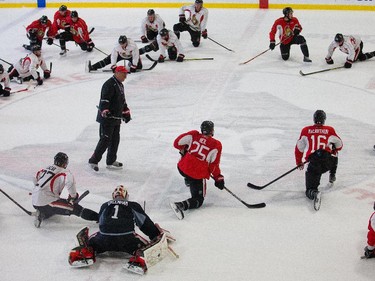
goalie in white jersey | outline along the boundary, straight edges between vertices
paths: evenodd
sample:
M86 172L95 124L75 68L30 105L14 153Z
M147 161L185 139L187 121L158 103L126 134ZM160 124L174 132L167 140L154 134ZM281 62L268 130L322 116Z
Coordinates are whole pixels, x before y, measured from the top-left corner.
M43 85L43 80L38 71L39 67L43 70L44 79L48 79L50 76L50 71L47 67L44 59L41 53L41 47L38 45L33 45L32 48L32 53L28 54L26 57L21 59L16 63L9 69L9 78L11 79L15 77L20 77L21 81L28 81L32 79L37 81L37 85Z
M37 228L39 228L42 221L54 215L63 215L67 216L74 215L81 217L86 220L98 221L98 213L95 212L89 209L84 208L77 203L75 203L79 196L76 190L76 185L74 177L67 167L69 160L68 156L62 152L58 152L54 158L54 164L38 171L34 179L34 188L32 194L32 204L37 211L37 215L34 223ZM63 199L59 197L65 187L69 194L68 199Z
M356 60L363 61L369 59L375 56L375 51L367 53L363 53L363 42L359 36L348 35L344 35L338 32L335 36L334 41L330 44L328 49L328 53L325 59L326 59L327 64L333 64L334 62L332 58L333 53L337 47L338 49L344 53L348 55L346 61L344 65L345 68L351 68L353 62L358 61Z
M179 23L174 25L173 29L178 38L180 38L180 32L188 31L191 37L191 40L194 47L198 47L200 43L201 35L205 39L208 37L206 25L207 25L208 15L208 10L203 7L203 0L195 0L195 4L187 6L183 6L180 10L179 19Z

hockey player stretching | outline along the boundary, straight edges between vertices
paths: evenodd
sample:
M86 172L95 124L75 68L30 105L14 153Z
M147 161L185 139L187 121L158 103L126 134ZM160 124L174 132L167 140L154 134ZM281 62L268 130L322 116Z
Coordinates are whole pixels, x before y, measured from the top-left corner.
M186 186L190 188L191 198L180 202L170 203L171 208L179 219L183 219L184 215L183 211L185 210L198 208L202 206L206 192L206 179L209 179L211 175L215 181L215 186L222 190L225 186L224 177L221 173L219 165L220 165L220 161L222 148L221 142L213 138L214 132L214 123L211 121L204 121L201 125L201 133L195 130L182 134L175 139L174 143L174 147L179 150L182 156L178 164L178 170L183 177L184 177Z
M364 249L364 258L375 258L375 211L371 216L369 220L368 227L367 241L367 245ZM374 204L374 211L375 209L375 202Z
M306 178L306 197L314 201L314 207L317 211L320 206L320 192L318 188L320 184L320 180L323 173L330 171L330 181L333 183L336 179L335 174L337 167L337 151L342 150L343 144L340 138L336 133L333 127L325 126L326 114L323 110L318 110L313 114L314 125L308 126L303 128L299 138L295 147L295 157L296 163L302 171L304 167L303 160L304 151L305 153L305 159L309 162L305 176Z

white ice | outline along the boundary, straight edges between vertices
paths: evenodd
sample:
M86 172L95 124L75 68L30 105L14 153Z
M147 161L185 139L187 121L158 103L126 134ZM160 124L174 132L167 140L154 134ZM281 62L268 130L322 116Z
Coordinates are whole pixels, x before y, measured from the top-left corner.
M146 210L152 219L171 231L177 239L173 246L180 256L178 260L168 257L142 277L126 272L122 267L126 261L120 256L103 255L91 268L75 269L69 267L67 260L69 250L75 246L75 234L85 225L90 226L90 233L96 232L99 226L76 217L58 217L45 221L40 229L33 227L33 220L2 194L0 216L1 280L195 280L326 281L330 280L351 281L374 280L375 270L374 260L360 260L366 242L367 226L375 197L374 161L375 89L374 60L355 63L351 70L341 69L304 77L299 75L299 69L308 72L327 68L324 58L329 44L337 32L361 35L365 51L375 51L374 12L296 10L295 15L301 21L313 63L302 63L302 54L298 46L292 46L290 61L282 62L278 49L267 52L246 65L239 64L266 50L269 43L268 34L274 20L282 14L280 10L230 10L210 9L208 33L211 38L236 52L230 52L209 40L203 40L199 48L192 47L187 33L182 33L181 39L187 58L214 57L213 61L164 62L151 71L129 75L125 83L127 99L134 120L122 127L118 159L126 164L122 171L107 171L103 160L98 173L88 169L87 162L98 141L98 125L95 121L101 86L111 75L107 73L89 74L84 72L85 60L102 60L104 55L96 49L91 53L84 53L70 41L67 45L70 51L66 57L59 57L59 47L44 44L43 53L47 63L53 62L52 77L39 87L4 98L0 96L0 187L27 209L32 210L31 199L32 178L37 170L51 164L56 153L62 150L70 156L70 168L76 178L79 192L89 189L91 193L82 201L82 205L98 211L101 204L107 201L116 185L123 184L129 189L131 199L146 205ZM187 212L184 221L178 221L168 206L169 200L184 200L190 195L175 167L180 155L172 146L174 138L186 131L198 128L203 120L214 120L216 138L222 141L223 150L221 166L228 188L247 203L267 202L267 208L256 210L248 209L226 191L219 191L209 180L206 199L201 209ZM336 185L327 190L328 174L322 176L323 201L319 212L314 211L312 203L304 197L304 172L296 171L261 191L249 189L246 182L263 185L294 167L294 146L302 127L311 124L313 112L318 109L326 110L327 124L333 125L345 144L340 156ZM92 36L97 48L106 53L110 53L121 33L139 40L139 26L148 9L79 9L79 15L95 30ZM28 53L21 47L27 40L24 27L45 13L51 18L56 9L0 9L0 58L13 63ZM171 29L178 19L178 9L156 9ZM336 66L343 65L346 56L337 50L333 57ZM22 85L12 84L12 90L22 89ZM152 63L143 58L145 68ZM156 58L159 53L149 53Z

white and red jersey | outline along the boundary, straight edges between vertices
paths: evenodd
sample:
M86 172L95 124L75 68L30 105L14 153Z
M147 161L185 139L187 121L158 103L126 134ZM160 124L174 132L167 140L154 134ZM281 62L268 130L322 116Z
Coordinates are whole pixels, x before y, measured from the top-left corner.
M177 137L174 142L174 147L179 150L186 150L185 154L178 163L178 167L183 173L192 178L197 179L209 179L211 175L216 179L221 174L220 167L219 168L222 149L222 145L221 142L210 136L204 135L195 130L192 130Z
M42 55L39 57L34 54L35 53L31 53L26 56L26 57L21 59L16 63L14 64L14 68L16 69L19 74L19 77L23 78L32 75L35 81L38 77L39 77L37 71L40 66L43 71L47 70L47 68L46 64Z
M293 17L288 21L285 20L284 17L279 17L274 23L269 34L270 41L275 41L275 37L277 32L278 32L279 39L282 44L289 44L292 40L294 35L293 31L296 26L299 26L299 28L302 32L302 27L299 22L299 20L295 17Z
M155 14L155 18L153 22L150 22L149 18L148 16L143 19L141 25L141 34L147 37L147 31L150 30L156 33L160 33L158 32L165 27L165 24L161 17L157 14Z
M315 124L315 125L304 127L301 132L300 136L295 147L295 159L297 165L301 164L304 152L305 152L305 159L308 159L309 155L313 153L317 150L322 149L327 151L332 154L334 145L336 151L342 150L343 144L341 138L337 135L333 127L323 125L319 125Z
M51 35L52 33L51 28L52 24L50 20L48 18L47 23L48 24L42 24L39 19L34 21L31 24L26 27L26 31L29 33L30 30L35 31L37 38L40 41L42 41L45 35L47 29L48 29L47 36L53 36Z
M84 43L86 43L90 41L90 38L88 28L86 23L82 18L78 18L76 22L75 22L70 18L68 22L68 23L70 26L70 32L73 36L73 40L78 44L86 42Z
M133 65L137 65L137 64L139 60L139 50L136 44L133 40L128 38L127 40L127 44L124 49L119 43L112 51L111 56L111 66L116 65L118 57L119 56L127 60L132 59L132 61Z
M191 26L197 31L202 31L206 30L207 23L208 17L208 11L206 8L202 7L200 11L196 11L195 6L195 4L192 5L182 6L180 10L180 15L183 14L185 15L187 24Z
M60 167L56 165L52 165L48 167L37 172L34 181L34 188L32 192L32 204L35 206L44 206L49 204L55 201L60 199L60 196L64 188L66 188L70 196L74 198L77 194L76 189L76 185L74 177L71 172L67 169Z
M173 31L168 30L168 32L169 36L167 38L166 35L163 39L160 35L157 36L157 40L160 51L160 55L161 53L165 58L167 49L172 47L176 47L177 51L177 54L183 54L183 49L181 44L178 38Z
M9 73L5 71L4 72L0 74L0 82L4 83L4 88L10 88L10 84Z
M70 23L69 23L71 16L71 12L70 10L66 10L63 14L59 11L55 12L54 16L54 20L52 26L52 32L51 36L55 36L58 32L59 29L65 30L66 27L70 26Z
M360 49L361 38L359 36L355 36L349 35L350 36L343 35L344 41L340 47L339 43L338 43L334 41L329 45L328 50L328 55L327 53L326 59L330 59L332 56L336 48L339 48L340 51L348 55L346 59L353 62L356 61L361 50Z
M369 220L368 229L367 240L368 248L371 250L375 249L375 211L371 216Z

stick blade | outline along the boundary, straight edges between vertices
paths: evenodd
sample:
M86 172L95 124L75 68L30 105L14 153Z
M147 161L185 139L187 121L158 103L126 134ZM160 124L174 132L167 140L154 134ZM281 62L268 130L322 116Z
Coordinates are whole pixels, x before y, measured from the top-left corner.
M303 70L301 70L299 71L300 75L305 76L306 74L301 71Z
M257 209L266 207L266 203L262 202L263 203L253 204L246 204L247 207L251 209Z
M258 186L253 184L249 182L248 184L247 182L247 186L253 189L260 190L264 188L264 186Z

